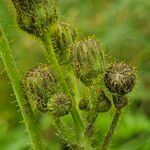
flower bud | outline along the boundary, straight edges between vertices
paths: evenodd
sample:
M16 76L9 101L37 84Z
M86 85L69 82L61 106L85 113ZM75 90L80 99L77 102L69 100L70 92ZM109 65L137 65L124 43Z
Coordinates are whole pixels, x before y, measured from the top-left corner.
M90 104L90 100L88 98L84 98L80 100L79 105L78 105L80 110L87 111L89 111L91 107Z
M77 38L77 34L74 28L70 25L65 22L56 22L51 28L51 34L53 42L54 49L59 61L62 63L67 60L64 59L66 59L68 54L67 55L67 50L68 46L74 42Z
M100 91L100 93L98 97L98 99L96 103L96 110L99 112L105 112L109 111L109 110L111 107L111 102L110 101L103 91Z
M38 37L41 36L41 32L50 25L54 22L56 22L56 21L58 17L56 7L56 0L20 0L12 0L13 3L16 9L17 15L17 21L20 28L30 34L32 34L38 36Z
M112 65L107 69L107 70L104 76L104 79L106 87L108 88L110 92L119 94L120 95L124 95L130 92L133 88L135 84L135 80L136 80L134 68L128 65L129 64L121 63L116 63Z
M119 109L120 109L128 105L128 100L126 96L118 95L113 95L113 102L116 108Z
M72 107L72 103L70 99L67 95L63 93L61 93L53 95L53 97L49 99L48 104L48 110L52 115L56 117L60 117L66 115L70 112Z
M54 73L50 68L49 66L45 65L40 65L28 71L25 76L24 79L25 92L27 93L28 98L32 99L34 101L36 105L39 110L44 112L47 111L47 103L50 96L57 91L57 81Z
M99 74L102 73L105 66L105 62L104 49L98 41L97 41L93 38L89 38L82 41L80 41L75 44L74 44L72 48L70 48L71 58L72 56L72 62L75 72L77 76L81 81L83 83L87 86L91 85L94 78L98 77Z

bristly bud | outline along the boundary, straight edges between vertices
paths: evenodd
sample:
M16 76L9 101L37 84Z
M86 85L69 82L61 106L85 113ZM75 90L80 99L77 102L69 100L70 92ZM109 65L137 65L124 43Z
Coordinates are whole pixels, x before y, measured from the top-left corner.
M67 49L69 45L74 43L77 38L77 33L73 27L67 23L62 21L61 22L57 22L51 26L51 30L50 30L53 42L54 49L60 63L61 63L65 62L68 54L67 53Z
M91 85L94 78L98 77L100 73L103 73L105 65L105 54L104 49L100 43L96 40L93 38L89 38L82 41L80 41L73 45L70 49L71 57L73 66L77 76L81 81L81 82L87 86Z
M98 99L96 103L96 110L99 112L108 112L110 110L111 106L111 102L110 101L103 91L100 91L100 93L98 97Z
M49 66L45 65L41 65L32 69L27 72L24 78L24 83L25 91L29 99L32 99L35 103L37 107L40 111L45 112L47 111L47 104L48 100L52 94L54 94L57 90L57 81L54 73L50 68Z
M68 114L71 110L72 107L72 103L70 99L66 94L62 93L58 93L58 94L53 95L53 97L49 99L48 104L48 110L51 114L52 115L56 117L61 117Z
M17 21L20 28L30 34L32 34L38 37L40 37L42 31L48 28L48 26L52 24L57 21L58 18L56 2L57 0L20 0L12 0L13 3L16 9L17 15Z
M104 79L106 87L108 88L110 92L115 93L120 95L124 95L130 92L133 88L135 84L136 77L135 76L135 72L134 68L125 63L116 63L112 65L107 69L107 70L104 76Z
M89 111L91 107L90 102L91 101L87 98L82 98L79 102L79 106L78 104L79 109L85 111Z
M126 106L128 105L128 98L126 96L118 95L113 95L113 102L115 106L117 109L121 109Z

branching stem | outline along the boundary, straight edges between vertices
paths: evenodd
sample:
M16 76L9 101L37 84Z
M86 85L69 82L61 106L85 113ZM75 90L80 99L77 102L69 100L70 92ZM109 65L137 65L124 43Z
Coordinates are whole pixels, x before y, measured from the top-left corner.
M57 76L60 82L60 83L64 90L65 91L69 94L70 97L74 99L65 81L64 76L59 64L55 54L54 51L51 40L50 34L48 33L44 33L43 36L43 43L47 51L48 55L48 61L52 66L55 69L56 73ZM76 129L78 133L82 133L79 131L82 131L83 127L83 125L79 115L76 109L75 105L74 104L71 112L71 114L75 124Z

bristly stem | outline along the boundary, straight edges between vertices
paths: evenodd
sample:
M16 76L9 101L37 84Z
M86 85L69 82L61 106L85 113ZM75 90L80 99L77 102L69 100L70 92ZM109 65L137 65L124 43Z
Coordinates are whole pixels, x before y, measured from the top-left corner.
M42 133L39 126L38 127L37 122L34 116L29 103L25 101L25 98L23 93L21 81L20 81L18 72L16 66L16 65L12 56L8 41L7 40L6 36L4 32L1 23L0 25L0 54L2 58L4 64L8 75L10 79L13 89L17 99L18 105L19 103L20 110L24 120L28 133L32 141L33 145L33 149L36 150L43 150L42 141L41 135Z
M102 145L102 146L101 150L107 150L110 143L113 135L114 135L114 133L119 121L121 113L121 109L116 109L116 112L115 113L112 121L109 129Z
M58 77L60 83L64 90L65 91L68 93L71 98L73 98L73 97L65 81L64 76L59 64L57 59L53 48L51 39L49 31L48 33L44 33L43 36L43 43L47 51L48 55L48 61L51 66L55 69L57 77ZM80 117L78 113L74 104L73 103L73 107L71 113L73 119L75 124L75 126L78 132L81 133L80 131L82 131L83 127L83 125Z

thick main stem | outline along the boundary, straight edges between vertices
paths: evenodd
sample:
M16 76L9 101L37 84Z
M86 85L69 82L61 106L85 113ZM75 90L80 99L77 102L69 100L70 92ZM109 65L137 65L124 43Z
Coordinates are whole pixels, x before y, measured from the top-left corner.
M57 76L60 83L64 90L65 91L68 93L71 98L73 98L73 97L65 81L64 76L60 67L58 61L54 52L53 46L52 45L51 38L49 33L44 33L43 36L43 43L47 51L48 55L48 61L53 68L55 69L56 73ZM71 112L71 114L73 119L77 130L79 133L82 130L83 126L82 122L78 113L74 104Z
M34 150L43 150L41 136L41 132L39 126L38 126L35 118L32 111L30 106L28 102L26 102L24 96L21 83L19 77L19 75L16 68L16 65L13 58L11 54L11 51L6 37L4 32L2 28L2 26L0 23L0 54L2 58L4 64L8 75L10 79L13 89L17 99L18 105L19 103L20 110L28 132L32 141Z
M113 135L118 124L121 113L121 110L120 109L116 109L116 111L112 121L109 129L102 145L102 146L101 150L107 150L110 143Z

